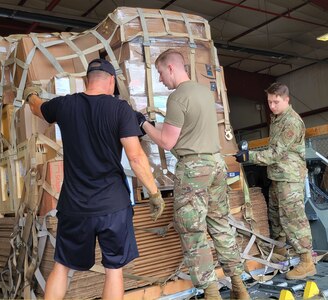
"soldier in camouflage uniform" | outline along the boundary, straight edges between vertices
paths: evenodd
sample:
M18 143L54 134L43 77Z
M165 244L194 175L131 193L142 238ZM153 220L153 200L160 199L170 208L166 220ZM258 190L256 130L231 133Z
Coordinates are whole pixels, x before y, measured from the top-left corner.
M155 64L160 76L160 81L170 89L176 89L169 97L167 103L167 113L163 124L157 124L157 128L152 126L141 113L137 114L141 128L161 147L174 153L178 159L175 175L174 194L174 214L175 228L179 234L186 264L189 270L192 281L195 287L204 289L206 299L221 299L218 289L214 262L207 236L207 232L210 234L220 263L226 276L230 276L232 281L232 299L250 299L247 291L240 276L243 271L243 266L233 231L228 222L229 206L227 195L226 168L225 163L219 152L217 119L214 98L210 90L205 86L190 80L185 70L183 55L174 50L167 50L158 57Z
M258 164L267 166L267 170L268 178L272 180L269 193L269 218L271 226L272 238L285 242L287 237L288 241L300 256L301 262L296 268L286 274L287 279L301 279L315 274L316 270L312 260L312 238L309 223L305 213L304 200L304 185L305 177L307 172L305 160L305 127L301 118L292 108L289 104L289 91L286 85L279 83L274 83L267 89L268 103L273 114L271 118L270 135L269 145L267 150L249 152L249 161Z

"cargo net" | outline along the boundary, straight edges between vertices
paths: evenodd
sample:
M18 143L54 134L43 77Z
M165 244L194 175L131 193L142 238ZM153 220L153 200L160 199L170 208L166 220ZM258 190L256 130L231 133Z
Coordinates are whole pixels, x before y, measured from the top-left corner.
M229 151L234 147L233 133L229 120L229 111L223 74L223 69L219 65L217 53L210 35L210 28L207 20L198 16L164 10L154 10L122 7L118 8L94 28L81 33L70 32L20 35L0 39L0 114L6 117L1 121L1 154L6 151L9 163L3 160L1 168L10 170L7 177L17 188L17 193L7 193L15 188L2 189L8 194L8 203L19 203L4 211L16 215L14 222L15 231L11 237L11 246L4 272L7 272L2 286L7 298L19 298L25 295L35 299L34 276L41 275L37 279L42 293L44 289L44 280L48 276L53 264L53 239L51 228L41 227L47 222L39 223L40 218L49 219L53 210L42 210L43 196L46 191L56 204L58 193L52 193L45 181L46 163L52 160L57 164L58 156L62 157L61 138L55 127L49 128L40 123L31 113L23 98L23 92L26 86L37 85L42 89L41 98L49 100L56 96L84 91L84 81L88 64L92 59L100 57L110 60L116 71L116 77L121 99L127 100L134 109L147 114L149 119L161 122L165 114L166 101L169 91L160 83L154 63L159 54L169 48L174 48L180 51L185 58L186 68L192 79L208 86L215 100L222 150ZM125 276L129 281L124 284L129 289L165 281L181 267L182 253L178 237L171 224L172 215L164 215L173 211L173 200L166 199L166 210L161 220L155 224L161 228L155 229L152 221L148 216L148 203L141 201L136 203L134 220L140 221L140 226L136 223L137 238L141 256L123 271ZM149 158L154 176L161 190L173 188L174 157L144 137L142 141L142 145ZM100 297L98 293L101 289L95 289L95 283L101 283L102 273L96 268L87 278L84 272L72 278L70 293L67 298L74 299L93 298ZM149 253L156 246L162 253L166 245L167 254L162 256L163 264L160 264L158 252ZM140 186L131 177L131 190ZM166 239L158 238L147 245L150 238L165 235ZM84 286L83 295L78 294L82 281ZM20 164L24 166L22 173L16 172ZM13 159L22 152L20 162ZM128 177L132 173L125 169ZM100 254L97 258L100 264ZM42 232L43 236L36 236ZM44 245L44 239L48 244Z
M110 61L116 70L118 87L121 99L127 100L134 109L148 115L149 119L161 122L165 116L166 101L170 92L164 85L160 83L154 62L160 53L170 48L178 49L184 56L187 69L191 78L207 86L212 92L216 102L219 129L224 132L224 139L230 141L233 137L228 115L228 107L222 69L219 65L217 53L211 38L209 25L206 19L198 16L177 12L136 8L118 8L95 27L80 33L65 32L22 35L18 35L0 39L0 49L6 49L0 56L0 73L1 77L0 92L0 110L7 106L11 108L7 121L1 123L2 136L0 145L2 150L12 149L16 152L16 146L30 137L16 131L18 127L15 123L17 112L24 104L23 93L25 87L32 84L37 85L42 89L41 97L45 100L49 100L56 96L85 91L84 81L88 62L95 58L102 57ZM153 172L160 188L173 188L173 178L175 159L169 152L160 149L144 136L143 141L144 148L149 150L148 154ZM29 132L44 134L44 129L38 125Z
M328 209L328 195L327 191L324 191L320 188L313 182L310 181L309 183L310 187L311 200L314 205L319 209L321 210L325 210Z
M323 135L315 137L309 139L308 142L309 146L313 148L314 150L318 152L322 155L327 158L328 156L328 135Z
M323 210L328 209L328 150L328 135L322 135L308 139L307 144L309 151L313 154L307 159L307 163L309 171L309 182L310 200L318 209Z

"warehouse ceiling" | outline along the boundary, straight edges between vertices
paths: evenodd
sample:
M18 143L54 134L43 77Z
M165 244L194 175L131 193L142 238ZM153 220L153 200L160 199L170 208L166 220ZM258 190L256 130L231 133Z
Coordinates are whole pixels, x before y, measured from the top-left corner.
M328 42L318 41L317 37L328 33L328 0L322 0L197 0L141 0L137 1L121 0L14 0L1 0L0 9L0 36L6 36L13 34L26 34L32 32L82 31L93 27L102 20L117 7L125 6L151 8L176 11L200 15L208 20L211 28L212 37L218 49L220 64L225 67L229 67L254 73L271 75L277 77L316 63L328 63Z

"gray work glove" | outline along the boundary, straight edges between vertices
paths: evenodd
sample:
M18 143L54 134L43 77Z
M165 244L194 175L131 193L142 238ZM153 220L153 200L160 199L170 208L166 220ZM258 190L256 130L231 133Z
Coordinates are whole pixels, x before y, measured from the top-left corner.
M165 203L162 197L160 192L158 191L157 193L153 194L149 194L149 198L150 212L151 218L155 221L160 217L165 207Z
M28 102L29 98L31 95L35 95L39 96L42 92L42 88L41 90L40 86L29 86L24 89L23 95L23 99L27 102Z

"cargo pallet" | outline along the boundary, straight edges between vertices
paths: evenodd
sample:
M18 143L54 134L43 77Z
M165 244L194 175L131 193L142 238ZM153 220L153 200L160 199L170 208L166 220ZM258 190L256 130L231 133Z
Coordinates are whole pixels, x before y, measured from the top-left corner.
M155 10L136 8L118 8L97 26L80 34L72 33L33 34L8 37L1 40L8 52L1 64L1 115L1 131L0 178L2 190L0 212L5 218L0 218L1 250L0 263L2 275L1 289L5 297L31 299L43 296L45 281L52 268L56 225L53 208L58 197L58 191L46 180L49 163L61 161L63 153L53 127L50 135L40 132L44 125L31 115L22 98L23 91L26 84L39 84L43 91L41 97L48 100L60 93L56 90L62 82L68 88L67 93L77 92L78 84L85 75L88 61L100 56L111 61L117 72L117 81L121 96L129 102L134 109L147 113L150 119L160 121L165 114L164 108L169 91L159 84L154 65L155 59L160 52L172 47L181 51L186 61L186 66L191 78L205 84L213 93L219 129L219 139L228 168L232 214L236 225L235 229L240 248L250 271L263 268L263 263L282 269L279 265L270 264L270 252L277 243L268 239L268 227L265 202L260 189L248 189L242 169L232 156L237 149L229 119L229 108L224 78L223 69L219 64L217 53L212 41L208 22L203 17L163 10ZM165 197L166 209L156 224L149 219L147 197L129 170L125 170L131 181L135 197L135 227L140 257L124 268L125 286L125 299L153 299L181 293L193 289L184 264L179 239L172 226L173 200L169 154L155 146L146 137L141 141L150 159L157 182ZM97 247L96 265L88 272L70 272L69 288L66 298L90 299L101 297L104 270L100 265L100 253ZM51 205L40 216L40 209L45 195L51 196ZM258 243L259 238L266 246L269 254L261 253ZM220 279L224 275L219 267L217 272ZM252 200L255 204L257 210L252 210ZM18 118L23 126L17 126ZM33 120L28 125L26 120Z

